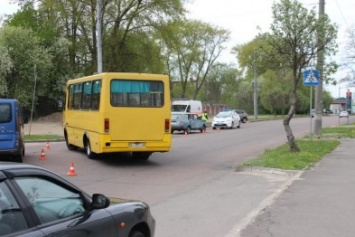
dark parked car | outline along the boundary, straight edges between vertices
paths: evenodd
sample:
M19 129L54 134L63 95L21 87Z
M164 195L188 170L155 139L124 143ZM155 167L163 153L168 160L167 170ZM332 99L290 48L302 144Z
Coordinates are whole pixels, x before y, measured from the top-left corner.
M202 118L196 114L188 113L186 113L172 112L171 121L171 134L175 131L182 131L188 134L193 130L199 130L201 133L206 131L206 123L200 119Z
M108 198L102 194L93 194L91 197L63 178L43 168L31 165L11 162L0 162L0 236L32 237L49 236L86 237L84 236L97 237L153 237L155 229L155 221L150 212L149 206L143 202L139 201L132 201L115 198Z
M240 120L244 123L246 123L248 120L248 115L244 110L236 109L235 110L235 111L238 115L239 113Z

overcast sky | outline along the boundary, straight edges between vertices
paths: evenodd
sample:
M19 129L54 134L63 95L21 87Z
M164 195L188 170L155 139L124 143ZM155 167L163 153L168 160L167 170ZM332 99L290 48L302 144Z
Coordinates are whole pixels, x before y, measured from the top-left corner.
M256 27L261 27L262 32L268 31L272 20L271 8L274 1L272 0L192 0L186 5L190 12L189 17L195 19L201 20L223 28L228 29L231 33L231 38L227 45L227 49L220 60L229 63L236 63L236 59L230 53L231 47L240 44L250 42L259 32ZM355 0L325 0L325 13L329 15L331 21L339 26L338 38L339 52L336 60L340 62L344 52L344 48L346 40L346 30L350 27L354 26L355 22L355 13L354 15L355 4ZM0 15L7 13L11 14L17 9L17 5L10 5L8 0L0 0ZM319 0L299 0L306 8L310 9L314 8L317 12ZM342 95L346 90L345 85L340 85L331 89L332 96L338 96L339 90ZM344 71L339 71L338 76L339 78L344 76Z
M272 21L272 13L271 8L274 1L272 0L210 0L191 0L191 4L186 4L190 12L189 17L195 19L201 20L223 28L228 29L231 33L231 39L228 43L228 47L221 60L230 63L235 63L235 56L230 54L231 47L251 41L259 32L258 27L264 32L268 31ZM354 15L355 4L355 0L325 0L325 12L330 17L331 21L339 26L338 37L339 52L335 60L340 64L345 50L346 36L346 32L348 28L354 26L355 22L355 13ZM329 90L335 98L340 95L344 96L347 89L345 85L340 85L336 86L326 86L325 88ZM304 7L310 10L314 8L318 15L318 0L300 0ZM345 75L345 70L337 72L336 78L339 79ZM350 89L354 91L355 87Z

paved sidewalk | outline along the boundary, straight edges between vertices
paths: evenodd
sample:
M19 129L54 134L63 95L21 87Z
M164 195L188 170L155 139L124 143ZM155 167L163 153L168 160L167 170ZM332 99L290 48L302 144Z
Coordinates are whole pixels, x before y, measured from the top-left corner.
M47 135L51 134L56 135L63 135L63 131L62 122L31 122L33 123L28 122L30 123L24 125L24 131L25 135Z
M340 144L333 152L328 154L318 163L312 169L304 171L302 175L286 190L276 200L272 205L266 206L255 219L240 234L236 231L234 236L257 237L277 237L286 236L290 237L309 236L320 236L324 237L343 236L355 236L355 227L354 223L355 215L355 171L355 139L343 139Z

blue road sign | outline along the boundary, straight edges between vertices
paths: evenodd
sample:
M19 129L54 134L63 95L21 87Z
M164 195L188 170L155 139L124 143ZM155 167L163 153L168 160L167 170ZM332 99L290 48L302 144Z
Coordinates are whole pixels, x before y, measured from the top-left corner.
M317 70L309 69L304 71L304 75L303 82L305 86L316 86L318 85L320 80L319 75L319 71Z

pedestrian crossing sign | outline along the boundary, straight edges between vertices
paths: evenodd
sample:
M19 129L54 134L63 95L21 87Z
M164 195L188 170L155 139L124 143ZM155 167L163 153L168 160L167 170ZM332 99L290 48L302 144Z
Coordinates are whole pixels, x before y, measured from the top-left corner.
M319 72L320 71L316 70L309 69L304 71L304 79L303 81L305 86L317 86L319 83Z

